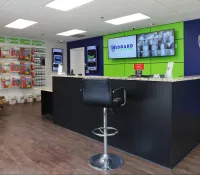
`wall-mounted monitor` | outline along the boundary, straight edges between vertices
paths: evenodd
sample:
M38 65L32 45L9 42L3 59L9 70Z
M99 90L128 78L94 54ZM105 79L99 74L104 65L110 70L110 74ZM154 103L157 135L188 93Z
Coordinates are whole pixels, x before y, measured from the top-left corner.
M174 35L175 31L173 30L164 30L166 31L161 31L150 33L145 34L137 35L137 57L155 57L170 56L174 56L175 54L175 37Z
M97 58L98 60L97 55L98 55L97 52L97 46L88 46L87 49L87 70L90 71L97 71Z
M58 71L58 68L59 64L63 64L63 49L55 48L53 48L52 51L52 71Z
M137 57L136 40L136 36L127 36L129 37L125 37L110 39L108 41L109 59L113 59L128 58L133 58Z

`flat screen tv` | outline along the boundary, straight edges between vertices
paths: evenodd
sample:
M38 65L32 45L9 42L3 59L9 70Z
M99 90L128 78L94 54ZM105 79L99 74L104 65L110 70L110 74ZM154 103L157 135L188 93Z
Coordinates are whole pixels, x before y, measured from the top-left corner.
M110 39L108 41L109 59L113 59L128 58L133 58L137 57L136 40L136 36L127 36L129 37L125 37Z
M97 55L97 46L88 46L87 49L87 63L88 71L97 71L97 58L98 60Z
M137 35L137 57L155 57L170 56L174 56L175 54L175 37L174 35L175 31L173 30L164 30L166 31L161 31L150 33L145 34Z
M53 48L52 51L52 71L58 71L58 68L59 64L63 64L63 49L55 48Z

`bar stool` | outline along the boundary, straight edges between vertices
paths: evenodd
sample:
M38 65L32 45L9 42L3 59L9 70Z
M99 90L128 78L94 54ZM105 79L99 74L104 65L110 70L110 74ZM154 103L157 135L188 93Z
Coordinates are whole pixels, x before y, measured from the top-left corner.
M103 108L103 112L104 126L93 130L92 132L96 135L104 138L104 152L103 154L99 154L92 156L89 160L89 164L94 168L100 170L112 170L120 168L123 164L123 160L120 156L113 154L108 153L107 150L108 145L107 142L107 137L116 135L119 131L115 128L111 127L107 127L107 110L110 109L114 114L114 109L125 105L126 101L126 92L124 88L120 88L113 91L112 91L110 83L111 82L107 79L95 79L87 78L89 79L84 79L83 98L83 100L84 104L89 105L101 107Z

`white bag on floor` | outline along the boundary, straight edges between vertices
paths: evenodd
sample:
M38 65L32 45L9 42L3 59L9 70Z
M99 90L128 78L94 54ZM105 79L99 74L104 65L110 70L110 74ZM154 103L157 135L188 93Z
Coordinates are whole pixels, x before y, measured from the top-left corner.
M18 103L22 104L25 103L25 98L22 94L22 96L19 96L18 101Z
M11 96L9 100L9 104L11 105L15 105L17 103L17 99L16 96Z
M36 101L39 102L41 101L41 94L37 94L36 97Z
M33 95L29 94L27 100L28 103L32 103L33 101Z

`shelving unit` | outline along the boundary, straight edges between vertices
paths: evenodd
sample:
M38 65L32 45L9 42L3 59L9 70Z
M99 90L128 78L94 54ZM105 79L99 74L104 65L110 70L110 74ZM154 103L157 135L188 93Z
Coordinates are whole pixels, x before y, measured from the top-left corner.
M0 81L0 95L5 96L7 100L12 100L15 96L19 101L22 97L26 97L24 98L27 99L31 96L37 97L37 96L40 92L39 88L43 88L46 87L46 72L45 65L41 65L42 62L41 60L45 60L46 58L46 54L45 41L41 41L45 44L41 47L42 46L38 46L30 45L31 46L20 44L10 44L4 43L0 44L0 47L13 48L19 48L19 54L20 52L20 48L22 48L33 49L34 51L38 49L44 51L42 52L38 52L32 54L34 61L39 59L38 63L31 62L31 60L26 60L18 58L14 58L10 56L5 58L0 58L0 80L5 79L5 84L12 84L12 80L15 78L18 83L20 79L20 86L10 86L9 88L5 88L3 87L4 83L4 81ZM26 64L30 63L30 69L33 67L33 69L34 69L36 65L36 69L35 70L31 70L31 74L26 75L22 75L21 76L20 71L10 71L7 73L2 73L3 63L7 63L9 64L14 62L20 64L22 61ZM31 78L31 85L30 87L22 88L20 87L22 82L23 77ZM40 74L39 70L43 70L41 76ZM42 57L38 57L40 55L38 54L43 54ZM38 41L37 45L39 45L40 41ZM41 69L39 69L38 70L39 66L41 66ZM38 75L35 75L35 73L39 73ZM20 38L19 41L20 43ZM42 81L41 83L39 82Z
M45 62L46 56L46 49L42 48L35 48L34 51L35 60L34 64L35 70L35 77L34 79L35 83L35 87L45 87L46 85L46 70L45 66L43 62Z

